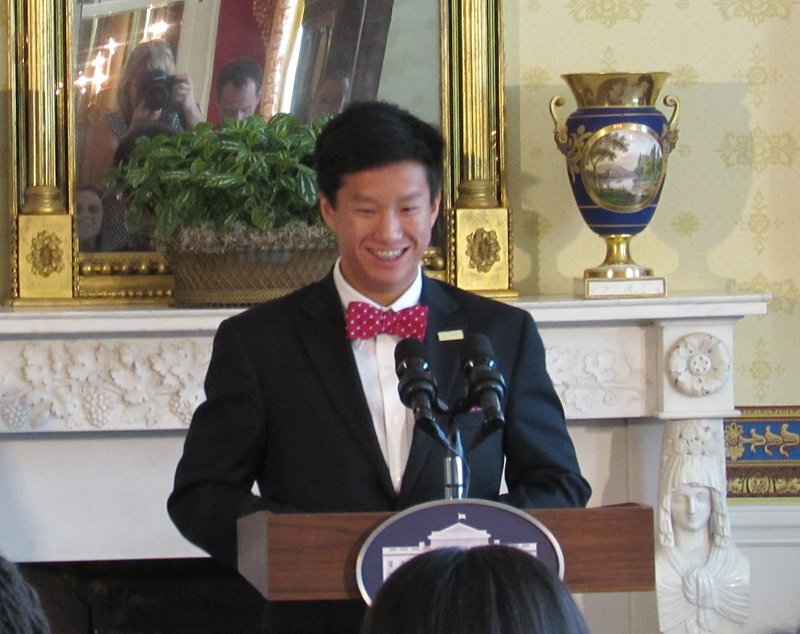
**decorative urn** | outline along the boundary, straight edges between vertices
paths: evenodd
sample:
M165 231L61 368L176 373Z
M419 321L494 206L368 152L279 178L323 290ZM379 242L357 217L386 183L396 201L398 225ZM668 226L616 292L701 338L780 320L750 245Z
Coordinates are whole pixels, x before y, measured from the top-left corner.
M669 73L663 72L582 73L562 75L575 99L578 108L562 123L556 110L567 102L562 96L554 96L550 103L550 112L555 124L554 136L557 146L564 155L574 198L586 224L606 241L606 258L599 266L585 270L582 279L576 280L576 294L588 298L662 296L666 294L666 284L663 278L653 276L652 269L634 263L630 251L631 238L642 231L652 219L661 194L667 167L667 158L677 141L678 99L672 96L665 97L664 104L673 108L669 121L655 106L658 95Z

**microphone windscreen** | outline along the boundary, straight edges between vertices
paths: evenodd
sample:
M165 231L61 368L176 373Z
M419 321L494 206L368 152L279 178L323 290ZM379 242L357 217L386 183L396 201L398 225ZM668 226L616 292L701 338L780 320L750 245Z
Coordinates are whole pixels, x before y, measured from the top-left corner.
M403 361L413 358L426 359L426 349L423 343L415 338L411 337L401 340L397 345L394 352L395 365L399 365Z
M474 362L479 359L493 359L494 356L493 347L488 337L480 333L469 333L465 340L466 355L468 360Z

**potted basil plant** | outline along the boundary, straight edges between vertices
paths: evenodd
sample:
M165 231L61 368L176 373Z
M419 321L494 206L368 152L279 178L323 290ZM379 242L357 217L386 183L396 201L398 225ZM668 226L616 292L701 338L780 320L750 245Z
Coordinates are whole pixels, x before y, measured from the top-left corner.
M227 121L217 128L203 122L192 132L139 137L129 154L111 172L108 178L127 207L127 224L130 232L151 233L154 247L165 255L175 277L174 303L181 305L246 305L277 297L324 275L336 257L335 239L321 220L317 203L317 183L311 160L317 136L331 115L307 124L288 114L280 113L267 120L257 116L241 121Z

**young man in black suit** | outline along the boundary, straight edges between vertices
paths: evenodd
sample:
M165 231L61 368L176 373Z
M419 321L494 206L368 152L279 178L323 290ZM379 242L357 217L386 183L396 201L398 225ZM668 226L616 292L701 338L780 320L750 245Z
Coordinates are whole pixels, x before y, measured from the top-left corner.
M525 311L425 277L420 264L439 211L443 150L442 138L434 128L393 105L373 102L352 105L328 124L318 140L315 157L323 219L337 236L340 256L332 271L322 280L282 298L255 307L220 324L205 384L207 399L194 414L168 505L170 516L184 535L218 560L236 566L236 518L253 511L298 512L395 511L443 497L445 449L432 436L415 427L413 414L400 402L393 353L402 335L362 333L361 325L346 325L349 304L357 301L356 317L363 317L367 305L385 313L414 307L416 323L427 312L427 327L422 338L442 401L451 405L467 392L460 338L479 332L492 342L498 370L505 379L504 425L469 453L470 497L504 501L518 507L565 507L586 505L591 489L581 475L560 403L546 371L544 348L532 318ZM320 602L313 610L303 605L269 605L272 631L333 632L357 631L363 605ZM462 414L457 421L466 446L480 433L484 415L479 411ZM499 495L504 463L508 494ZM250 492L255 481L260 495Z

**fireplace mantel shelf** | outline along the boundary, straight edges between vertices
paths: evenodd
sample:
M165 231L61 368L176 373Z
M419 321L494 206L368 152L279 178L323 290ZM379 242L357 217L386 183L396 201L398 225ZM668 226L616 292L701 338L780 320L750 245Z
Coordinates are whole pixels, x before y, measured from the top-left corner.
M126 308L85 306L44 308L12 307L0 307L0 340L11 337L43 335L100 335L104 333L151 333L174 334L214 331L222 320L241 311L237 308L191 309L159 307ZM658 299L585 300L564 296L523 297L511 302L530 312L541 326L561 324L650 321L664 319L697 319L765 314L771 296L764 294L730 295L718 293L675 295Z

